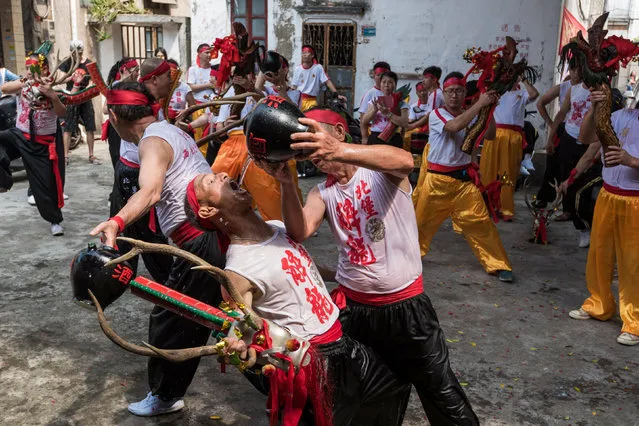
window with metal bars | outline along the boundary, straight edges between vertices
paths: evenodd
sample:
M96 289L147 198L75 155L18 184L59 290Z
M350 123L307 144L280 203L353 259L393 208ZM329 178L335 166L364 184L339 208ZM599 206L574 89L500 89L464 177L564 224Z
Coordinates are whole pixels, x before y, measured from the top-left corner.
M268 48L267 39L267 0L231 0L231 22L240 22L245 26L252 39Z
M123 57L131 57L141 61L154 55L155 48L163 47L163 31L162 26L148 26L126 25L121 26L122 53Z
M351 23L304 23L303 28L303 44L311 45L315 50L318 62L322 64L340 94L345 95L348 99L349 107L353 107L355 71L355 43L356 25Z

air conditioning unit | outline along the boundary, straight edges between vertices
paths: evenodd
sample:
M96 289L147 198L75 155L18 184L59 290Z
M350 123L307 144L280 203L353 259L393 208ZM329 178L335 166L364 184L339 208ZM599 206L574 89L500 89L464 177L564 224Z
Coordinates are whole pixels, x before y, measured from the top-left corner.
M55 42L56 38L55 33L55 24L54 20L43 20L44 39L48 39L53 42Z

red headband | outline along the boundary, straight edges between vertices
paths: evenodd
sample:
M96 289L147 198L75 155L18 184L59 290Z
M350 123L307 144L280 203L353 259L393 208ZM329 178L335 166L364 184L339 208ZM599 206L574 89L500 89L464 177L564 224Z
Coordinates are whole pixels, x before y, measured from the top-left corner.
M311 47L303 47L302 50L303 53L311 53L315 55L315 52L313 48Z
M120 68L120 70L126 69L127 70L131 69L139 65L136 59L132 59L124 63Z
M39 64L39 60L34 58L29 58L25 60L25 66L28 67L32 65L36 65Z
M200 47L197 52L199 54L206 51L210 51L211 49L212 48L208 45L203 45L205 46Z
M216 229L212 223L206 219L201 217L199 214L200 207L201 207L196 195L195 188L195 181L199 175L198 175L189 182L187 186L186 195L187 201L190 207L194 213L198 224L202 228L209 231L215 231Z
M322 109L313 109L305 113L305 116L318 122L333 125L342 124L342 125L348 134L348 125L346 119L336 112L330 110Z
M457 77L451 77L444 81L443 88L445 89L450 86L457 85L465 87L466 83L465 79Z
M136 105L143 106L150 105L151 101L142 93L133 91L125 90L109 90L106 96L108 105Z
M420 82L416 84L416 90L422 90L424 88L424 84Z
M423 76L424 78L429 77L436 81L440 80L434 75L430 73L427 73L423 74Z
M145 75L140 77L139 79L140 83L148 80L155 76L158 76L163 74L170 70L171 68L168 62L166 61L162 61L154 70Z
M382 74L382 73L390 71L391 70L384 67L378 67L374 69L374 73L375 75Z

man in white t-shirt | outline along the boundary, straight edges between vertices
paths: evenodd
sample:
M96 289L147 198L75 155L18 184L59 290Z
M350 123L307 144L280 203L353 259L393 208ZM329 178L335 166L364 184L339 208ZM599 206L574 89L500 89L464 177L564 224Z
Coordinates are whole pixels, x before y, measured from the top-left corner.
M198 46L197 51L196 64L189 68L187 74L187 83L190 87L194 98L197 103L204 103L213 100L216 81L211 72L211 50L210 45L203 43ZM207 109L200 109L191 115L192 120L196 119L207 112ZM197 140L202 137L203 129L195 129L194 134L194 139ZM208 143L200 148L205 157Z
M465 135L465 129L477 116L481 108L497 101L496 93L490 92L481 94L478 101L465 111L466 83L463 74L454 71L446 77L443 83L445 106L434 110L429 119L429 137L428 168L415 206L422 257L428 253L431 241L443 222L450 217L466 239L474 253L487 273L496 274L501 281L513 282L512 268L496 227L490 217L479 187L481 183L471 156L461 150ZM493 122L488 124L487 137L494 137L495 130Z
M299 119L313 131L293 134L291 148L311 151L309 158L328 176L326 181L311 190L304 205L297 194L292 176L285 167L268 168L280 181L282 190L282 206L287 233L300 243L313 235L326 217L338 247L338 261L336 280L340 284L332 296L344 314L343 326L347 334L374 349L400 378L414 385L431 424L460 424L475 425L480 424L463 390L450 367L445 339L430 301L423 288L422 270L410 184L407 177L413 168L412 155L405 150L387 145L356 145L345 143L348 127L343 116L329 110L314 109L306 113L308 119Z
M301 110L306 111L317 106L317 99L322 85L326 85L330 91L337 93L337 90L322 66L316 59L313 47L309 45L302 45L302 63L295 68L293 79L291 83L292 88L299 90L301 93ZM346 101L345 97L340 95L340 99Z
M391 66L386 62L380 61L375 63L372 70L374 81L374 86L367 91L362 98L359 105L358 111L360 119L360 127L362 140L361 141L362 144L368 144L369 128L369 124L361 120L361 119L367 111L371 101L376 100L379 96L383 96L384 94L381 89L381 76L386 72L391 71Z

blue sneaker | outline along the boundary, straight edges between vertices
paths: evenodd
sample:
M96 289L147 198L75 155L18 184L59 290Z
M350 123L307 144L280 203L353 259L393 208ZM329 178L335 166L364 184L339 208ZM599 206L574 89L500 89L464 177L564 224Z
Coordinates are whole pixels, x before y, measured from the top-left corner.
M178 397L168 401L163 401L157 396L149 392L144 400L128 405L128 411L137 416L148 417L171 413L179 411L184 408L184 401Z
M513 275L512 271L503 270L499 270L498 272L497 270L498 279L503 282L513 283Z

